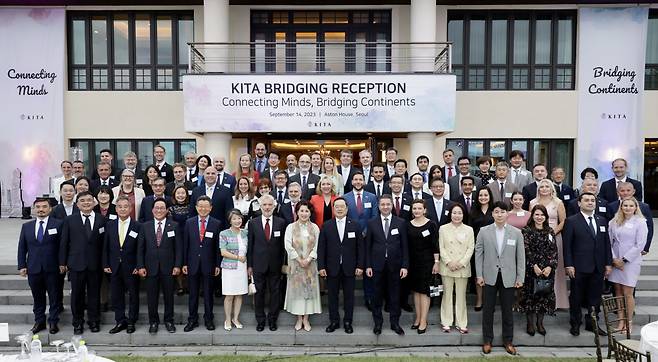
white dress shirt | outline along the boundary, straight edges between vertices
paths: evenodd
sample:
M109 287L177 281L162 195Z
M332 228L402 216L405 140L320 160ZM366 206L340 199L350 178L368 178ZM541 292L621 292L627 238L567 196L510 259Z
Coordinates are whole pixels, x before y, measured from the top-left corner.
M346 185L349 177L351 166L342 166L341 164L341 169L342 173L341 173L343 180L344 187Z
M344 236L345 227L346 217L341 218L343 219L336 218L336 222L338 234L339 234L339 238L341 242L342 243Z
M38 232L39 226L41 221L43 221L43 230L44 236L46 235L47 231L47 227L49 216L44 217L46 218L41 219L37 218L35 224L35 231L34 229L35 234L35 238L39 237L38 236Z
M261 218L263 230L265 230L265 226L268 218L269 220L270 229L270 233L269 237L271 238L273 230L273 216L267 217L266 218L263 214L261 217Z
M217 183L211 185L205 184L205 190L206 188L205 195L212 199Z
M92 230L93 230L95 218L95 212L91 211L89 215L89 218ZM80 215L83 225L84 225L86 218L82 211L80 211L79 215Z
M589 220L590 216L592 218L592 222L594 226L594 236L596 236L598 231L597 229L598 227L596 220L595 214L594 212L590 215L588 215L581 211L581 213L585 219L586 224L587 222L588 229L589 227Z
M161 224L161 228L163 235L163 239L165 235L165 234L166 218L161 220L154 219L154 232L157 239L157 230L159 225L157 224Z
M373 182L373 187L375 195L379 197L379 196L383 195L384 191L384 185L385 187L383 180L382 181L378 183L377 181ZM378 184L380 187L379 191L380 193L381 194L377 195L377 188Z
M504 245L504 239L505 227L499 227L495 224L495 228L497 247L499 257L502 253Z
M69 216L72 214L74 207L74 203L72 202L68 205L64 202L62 202L62 204L65 210L67 216Z

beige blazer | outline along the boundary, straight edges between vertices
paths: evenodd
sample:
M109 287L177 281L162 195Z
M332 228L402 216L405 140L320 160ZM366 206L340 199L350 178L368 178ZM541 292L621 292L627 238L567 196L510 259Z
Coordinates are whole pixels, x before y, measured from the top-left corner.
M134 188L135 200L135 219L137 220L139 219L142 200L145 198L145 192L140 188L135 186ZM114 196L112 203L116 205L116 201L119 195L121 185L112 188L112 189Z
M448 223L441 226L439 230L439 240L440 258L439 271L442 276L466 278L471 276L470 260L474 250L474 233L472 227L463 224L456 228L452 223ZM459 263L464 267L455 271L451 271L447 266L448 263L455 261Z
M476 276L484 278L485 284L495 286L499 269L502 275L502 280L505 288L512 288L515 282L523 283L525 276L525 258L524 239L520 230L508 224L504 226L503 248L500 256L498 253L496 234L496 223L481 228L476 240L475 250Z

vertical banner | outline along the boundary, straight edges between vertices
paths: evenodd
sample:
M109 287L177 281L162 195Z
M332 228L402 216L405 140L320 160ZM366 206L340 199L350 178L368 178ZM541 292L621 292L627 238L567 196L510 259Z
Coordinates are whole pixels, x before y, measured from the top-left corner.
M617 158L625 158L628 162L630 177L642 180L643 167L644 141L642 137L644 77L648 11L647 7L631 7L629 8L580 8L578 18L579 25L578 36L578 130L576 152L576 175L585 167L595 167L599 172L602 180L612 177L611 161Z
M49 178L59 173L59 162L64 158L63 117L63 93L65 85L65 10L61 8L0 8L0 73L0 97L2 104L0 119L2 126L0 137L0 185L3 217L21 216L21 205L30 206L35 197L49 192Z

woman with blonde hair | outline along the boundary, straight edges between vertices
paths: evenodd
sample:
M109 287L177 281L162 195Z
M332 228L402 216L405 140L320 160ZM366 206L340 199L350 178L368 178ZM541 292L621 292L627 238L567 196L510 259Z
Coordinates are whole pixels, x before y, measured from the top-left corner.
M558 262L555 274L554 288L556 301L555 308L560 309L569 309L569 302L567 288L567 279L564 264L563 249L563 245L561 233L566 219L566 211L563 202L559 199L554 185L552 181L547 178L537 182L537 194L536 198L530 201L529 209L532 210L535 205L539 204L544 206L547 210L549 218L549 225L555 234L555 239L558 251Z
M323 175L318 183L316 195L313 195L309 201L313 212L314 218L313 222L320 227L322 227L323 223L333 217L333 202L338 197L336 194L336 185L330 176Z
M322 172L319 176L326 176L330 177L335 187L335 192L338 196L342 196L344 193L344 181L341 174L337 172L335 161L332 157L328 156L323 159L321 170Z
M238 165L235 172L232 174L236 179L242 176L246 176L252 185L258 185L259 181L259 173L254 169L253 164L252 157L249 153L245 153L240 155Z
M620 320L617 330L629 329L629 333L632 329L632 318L634 313L635 303L633 294L640 272L643 257L641 253L646 242L648 231L645 217L641 213L638 201L633 196L622 200L619 208L614 217L609 223L609 234L612 252L613 270L607 279L614 284L616 296L624 296L627 303L628 326ZM620 318L623 317L620 310Z

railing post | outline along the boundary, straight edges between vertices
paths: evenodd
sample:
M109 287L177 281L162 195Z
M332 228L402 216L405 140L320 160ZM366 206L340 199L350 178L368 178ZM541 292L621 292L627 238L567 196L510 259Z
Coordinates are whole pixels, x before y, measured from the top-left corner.
M448 69L448 73L451 74L452 72L452 43L448 43L448 57L447 61Z
M193 67L192 62L192 53L193 45L192 43L188 43L188 74L191 74L192 72Z

